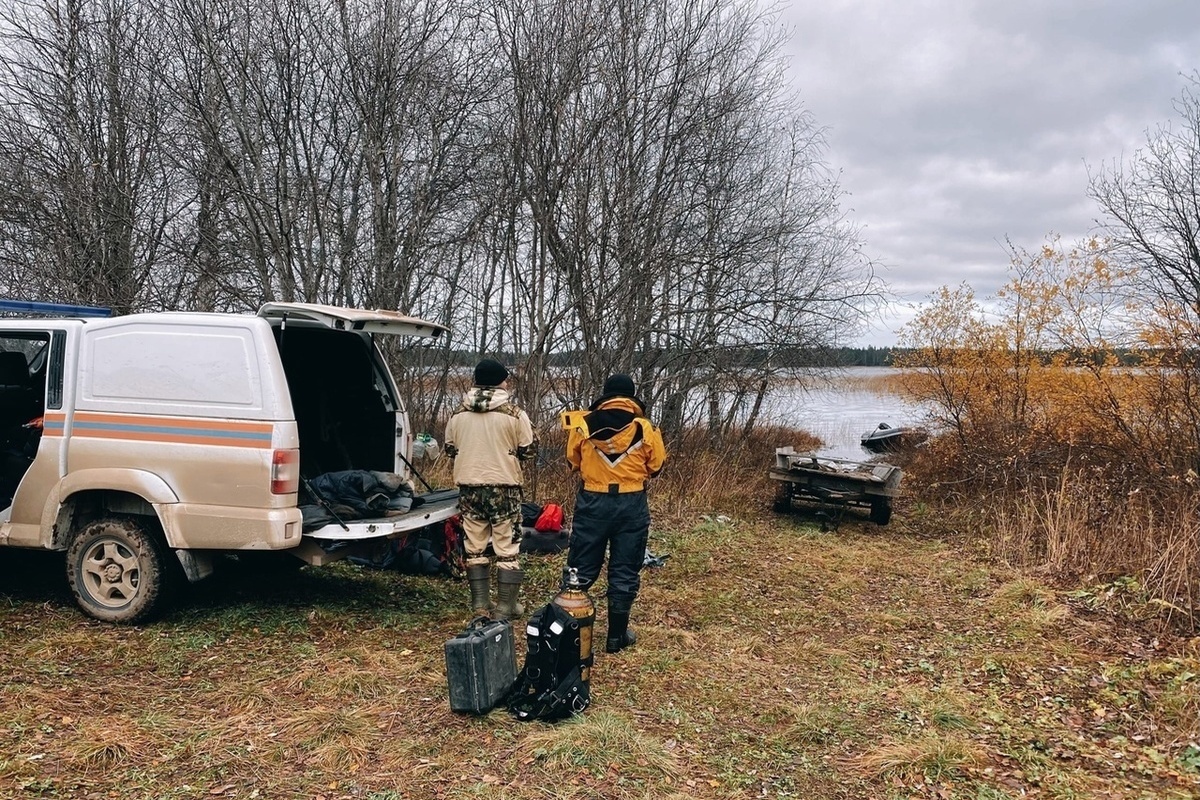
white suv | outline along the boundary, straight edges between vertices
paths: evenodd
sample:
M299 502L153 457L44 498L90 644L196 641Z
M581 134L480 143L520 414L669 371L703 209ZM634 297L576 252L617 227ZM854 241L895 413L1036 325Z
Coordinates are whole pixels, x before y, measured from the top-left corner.
M144 620L157 609L176 560L191 582L209 576L218 553L287 553L308 564L324 564L378 547L380 542L443 521L458 511L456 491L416 495L409 510L371 516L324 514L329 524L307 525L301 511L302 480L342 472L385 475L410 488L412 433L404 404L374 337L382 334L434 338L446 330L438 324L387 311L365 311L318 305L271 303L256 314L154 313L92 318L84 308L62 316L0 320L0 546L64 550L69 583L82 610L101 620L128 623Z

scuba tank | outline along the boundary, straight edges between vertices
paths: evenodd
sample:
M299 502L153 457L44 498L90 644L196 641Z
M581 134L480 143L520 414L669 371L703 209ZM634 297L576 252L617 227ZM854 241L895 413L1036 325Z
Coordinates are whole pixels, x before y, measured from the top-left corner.
M526 629L527 650L525 664L506 700L509 710L520 720L555 720L581 713L590 703L589 673L593 661L592 646L595 607L591 598L580 584L576 570L571 568L563 589L547 604L530 616Z
M591 596L581 587L576 568L568 568L566 586L550 601L568 613L579 625L578 632L580 679L586 685L590 676L590 667L593 663L592 646L595 617L595 606Z

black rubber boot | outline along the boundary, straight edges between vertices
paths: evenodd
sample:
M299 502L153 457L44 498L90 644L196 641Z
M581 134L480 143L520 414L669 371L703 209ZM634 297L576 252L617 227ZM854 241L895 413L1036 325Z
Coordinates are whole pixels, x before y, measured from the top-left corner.
M519 599L519 589L523 579L523 570L499 567L497 568L498 596L498 602L496 608L496 617L502 620L516 618L522 616L525 610Z
M636 634L628 628L629 618L629 612L609 612L608 629L605 648L607 653L616 653L636 643Z
M490 616L492 611L490 600L490 565L486 559L481 563L467 564L467 576L469 581L471 597L470 602L473 614L477 616Z

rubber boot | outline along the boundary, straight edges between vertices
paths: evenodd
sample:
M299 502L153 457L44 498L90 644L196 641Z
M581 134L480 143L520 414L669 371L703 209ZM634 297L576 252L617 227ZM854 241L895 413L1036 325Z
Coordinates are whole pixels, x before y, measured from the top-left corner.
M490 601L490 563L484 558L481 563L468 563L467 572L471 596L470 601L473 614L477 616L491 616L492 608Z
M497 619L509 619L522 616L525 610L519 599L519 589L523 579L523 570L497 567L498 590L498 602L496 608Z
M605 648L607 653L616 653L636 643L636 634L628 628L630 612L613 612L609 611L608 628Z

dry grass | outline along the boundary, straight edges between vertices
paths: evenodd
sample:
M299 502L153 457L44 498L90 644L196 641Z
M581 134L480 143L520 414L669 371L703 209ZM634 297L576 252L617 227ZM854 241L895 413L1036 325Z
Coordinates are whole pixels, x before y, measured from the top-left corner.
M1116 503L1104 484L1097 485L1075 472L1064 472L1056 484L1048 490L1024 492L996 502L990 510L994 534L987 543L991 552L1008 563L1024 567L1037 567L1068 583L1102 583L1126 576L1134 579L1142 590L1143 600L1152 600L1172 624L1193 629L1200 600L1200 501L1190 490L1161 493L1130 491Z
M850 518L832 535L801 515L771 516L765 475L774 447L796 439L767 433L724 458L707 452L699 442L681 442L655 491L651 549L670 555L664 567L647 570L633 618L639 644L617 656L598 652L592 678L593 706L581 717L555 725L518 722L500 710L478 719L449 711L442 644L468 621L464 583L339 566L302 570L289 582L262 583L244 570L225 571L194 587L165 619L141 628L114 628L87 621L73 609L54 554L5 553L10 574L0 605L0 798L308 798L375 800L502 797L523 800L727 798L978 798L1062 797L1183 798L1200 791L1200 642L1121 627L1035 576L981 557L973 538L931 536L930 516L906 498L886 529ZM563 555L527 558L526 604L552 597ZM569 500L570 481L543 463L539 500Z
M1006 440L1001 432L976 430L963 440L950 432L905 455L906 487L926 534L969 537L993 557L1020 568L1037 570L1063 585L1081 589L1125 578L1139 585L1143 615L1151 611L1166 624L1181 630L1195 630L1200 606L1200 494L1194 474L1166 475L1139 468L1094 446L1071 448L1036 438Z
M757 427L748 434L734 433L724 445L715 445L704 432L690 431L680 439L667 442L668 460L663 472L654 480L651 501L656 518L673 523L694 518L697 510L744 515L749 509L757 512L766 508L773 497L773 485L764 466L774 464L774 448L790 445L800 451L815 449L820 441L806 432L772 426ZM578 479L570 473L564 453L566 436L560 428L539 431L539 454L535 462L526 466L526 500L538 503L557 502L570 510L577 488ZM443 455L434 464L416 465L427 482L439 487L452 486L451 462Z
M556 726L542 726L524 738L523 747L543 774L549 779L564 771L586 770L599 778L609 772L617 772L625 779L636 781L662 781L669 784L681 774L678 760L673 752L676 745L640 730L636 719L599 709Z
M877 371L863 371L845 374L839 379L854 387L881 395L902 395L906 392L902 373L895 370L881 370Z
M886 743L857 758L854 763L865 773L877 779L895 775L908 780L917 777L933 782L959 777L964 769L980 765L987 760L985 752L975 744L960 737L929 733L914 740L898 741Z

